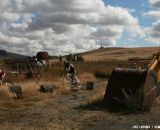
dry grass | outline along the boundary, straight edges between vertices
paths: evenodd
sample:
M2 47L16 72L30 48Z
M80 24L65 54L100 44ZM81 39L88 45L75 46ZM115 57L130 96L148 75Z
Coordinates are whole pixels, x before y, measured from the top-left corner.
M111 73L112 69L116 66L117 62L116 63L108 62L73 62L72 64L74 65L77 71L77 75L80 80L82 84L84 84L88 81L94 81L95 79L95 75L98 73L103 74L107 74ZM70 84L69 86L64 88L61 78L61 74L63 70L63 62L56 62L52 63L48 71L44 73L42 78L37 80L37 82L42 82L47 83L51 82L53 84L58 88L59 88L63 91L65 91L61 93L68 93L68 88L70 88ZM36 89L38 84L33 82L29 81L29 84L27 79L24 80L24 83L15 76L8 75L8 79L12 81L14 81L18 83L22 84L22 86L27 86L28 91L27 89L25 92L30 91L29 89ZM35 90L31 92L32 94ZM25 87L22 89L26 89Z
M93 81L94 82L96 80L94 75L90 73L82 73L78 75L78 79L80 80L80 85L84 87L85 86L86 86L87 81ZM59 83L60 89L59 87L61 94L70 95L71 93L71 89L70 91L71 87L69 82L67 83L65 83L65 85L61 82L63 82L62 79L59 79Z
M94 96L89 99L88 104L92 106L95 106L102 105L103 101L104 95L103 93L96 93Z
M7 87L1 87L0 90L0 99L1 103L0 104L4 107L13 107L15 108L19 106L23 107L24 106L29 105L37 101L42 100L49 98L53 98L60 95L71 95L70 83L68 86L64 86L62 81L61 74L61 73L63 69L63 62L55 62L45 74L44 72L44 76L41 80L37 81L27 80L22 81L14 80L16 84L21 86L24 97L24 99L17 99L17 100L13 98L14 95L10 92L9 91ZM96 78L95 77L95 72L99 70L106 72L111 71L111 69L113 65L105 62L95 63L97 62L76 62L72 64L74 64L77 70L77 75L80 80L81 85L85 86L87 82L87 81L91 81L95 82ZM55 90L52 95L44 93L40 93L38 90L41 84L51 84L55 86ZM96 95L95 93L95 98L96 98L97 93ZM96 99L92 99L95 100L97 100Z
M101 72L102 71L97 71L95 74L96 77L99 78L109 78L111 74L108 72L107 73L103 71Z
M16 125L12 123L2 123L4 124L0 124L0 129L3 130L12 130L10 129L15 130L53 130L52 127L54 126L51 127L49 126L45 128L41 128L39 127L37 128L33 126L25 126L22 124Z
M28 79L28 81L16 83L16 84L21 86L23 95L24 97L24 99L15 99L15 95L9 91L8 87L6 86L2 86L0 89L0 100L1 104L0 102L1 107L10 107L8 108L12 107L17 108L21 106L22 107L27 104L30 103L32 104L34 102L45 99L46 98L54 97L56 95L52 94L54 95L47 94L43 94L38 91L41 84L42 83L38 83L34 81L29 81ZM54 84L50 82L43 82L42 85L43 83L46 84Z
M153 53L157 53L159 51L159 47L151 47L135 48L116 48L110 47L112 48L107 48L94 50L90 52L82 54L85 61L105 61L122 60L128 60L130 58L137 58L135 57L142 58L146 58L152 56Z
M80 82L83 84L86 84L88 80L89 81L93 81L94 82L96 80L94 74L90 73L83 73L79 75Z
M99 110L106 109L106 108L103 102L104 95L104 91L103 93L98 90L99 91L94 91L93 94L93 96L89 97L87 101L88 102L80 105L80 108L90 110Z
M74 62L73 64L76 68L78 77L81 83L85 85L87 81L91 81L96 82L96 86L92 91L88 90L83 90L76 93L71 93L70 86L64 87L62 81L61 77L61 73L63 69L63 63L61 62L52 63L51 67L44 75L43 79L37 82L29 80L25 80L24 82L17 82L17 84L22 86L22 90L24 95L24 99L14 99L12 93L10 93L7 87L0 87L0 113L2 117L4 112L9 115L4 115L3 120L5 123L2 122L0 125L0 129L10 130L11 129L15 130L26 129L31 129L37 130L42 128L36 127L35 123L39 126L43 121L43 123L48 126L44 129L54 129L56 125L60 125L56 127L63 129L70 128L74 125L78 125L74 128L79 128L78 124L80 119L87 115L91 115L91 118L85 117L84 122L86 122L90 119L91 122L88 124L90 125L102 123L101 128L108 128L110 125L118 123L118 119L115 114L112 116L105 112L99 116L100 118L104 116L104 119L98 121L100 122L94 122L94 118L98 117L96 112L101 113L99 107L103 106L102 103L106 85L105 83L101 84L97 83L98 80L94 77L96 73L105 74L111 73L112 69L120 62L114 62L104 61L105 58L109 57L110 58L122 58L120 54L119 57L116 57L120 52L116 52L113 55L108 53L108 55L103 54L101 55L97 54L102 57L103 61L99 62ZM41 84L52 84L55 86L55 90L52 94L40 93L38 90ZM72 108L77 107L81 103L87 105L92 109L96 109L96 111L86 111L76 110ZM125 101L131 105L134 103L134 100ZM18 121L18 117L22 117L21 121ZM129 121L127 116L124 122ZM23 110L20 113L15 111L21 110L19 109ZM8 114L10 110L12 115ZM49 123L52 123L52 126L49 126ZM90 127L87 125L86 129ZM93 57L92 60L97 58ZM131 124L134 122L131 120ZM105 127L108 122L109 124ZM132 115L131 119L134 117ZM47 119L47 122L44 121ZM64 99L68 99L65 101ZM20 115L24 115L24 117ZM42 122L38 122L41 120Z
M0 97L3 101L5 98L5 100L9 99L13 96L12 92L11 94L7 86L3 85L0 87Z
M20 85L22 88L22 92L24 96L24 99L27 100L35 99L35 100L45 96L47 94L42 94L38 91L40 87L40 85L45 84L52 84L56 90L56 94L64 94L69 95L70 93L70 84L65 84L65 87L63 84L62 78L55 77L51 77L46 80L45 78L43 81L38 82L30 80L24 81L25 82L20 82L16 83L16 85ZM0 89L0 98L2 99L6 99L10 100L14 96L9 90L7 86L2 86ZM87 81L95 81L95 76L93 74L89 73L83 73L78 76L78 77L80 80L81 84L86 84Z
M76 67L77 68L77 72L78 74L85 73L85 72L95 74L97 72L99 72L110 73L114 67L116 67L119 62L111 62L103 61L99 62L93 61L95 62L81 62L73 63Z
M39 85L39 84L33 81L29 81L25 82L22 82L18 84L21 85L22 89L22 93L23 93L25 99L30 100L31 98L35 98L34 99L39 97L39 91L38 93Z

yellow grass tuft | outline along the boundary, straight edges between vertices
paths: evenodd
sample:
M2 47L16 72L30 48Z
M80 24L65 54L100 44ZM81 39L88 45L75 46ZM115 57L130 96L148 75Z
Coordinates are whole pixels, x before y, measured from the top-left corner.
M9 90L9 88L7 86L3 85L1 86L0 87L0 98L3 99L10 99L13 95Z
M89 81L93 81L93 83L96 79L94 75L95 74L89 73L83 72L85 73L80 74L78 78L79 78L81 83L84 84L88 83L86 82Z
M24 98L23 100L37 100L43 99L44 95L46 98L46 95L48 96L48 94L39 93L39 89L42 84L51 84L55 86L54 88L55 90L54 95L60 94L65 95L70 95L71 93L71 88L70 84L65 84L65 87L62 81L62 78L57 76L57 77L55 76L51 77L51 75L49 79L41 80L40 82L32 80L28 80L23 82L18 82L14 84L16 85L20 85L22 89L22 91ZM80 80L80 84L86 85L87 81L95 81L95 77L94 74L85 72L80 74L79 73L78 77ZM7 86L4 86L0 87L0 99L6 99L10 100L13 99L14 95L14 94L10 92Z
M100 93L96 93L95 95L88 100L88 104L91 105L96 105L94 106L101 104L102 104L104 96L104 94Z

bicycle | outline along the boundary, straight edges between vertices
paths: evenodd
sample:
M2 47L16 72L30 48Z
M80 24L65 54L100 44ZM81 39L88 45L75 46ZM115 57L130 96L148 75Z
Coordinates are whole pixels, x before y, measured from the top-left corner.
M62 82L62 83L65 88L69 87L72 88L76 88L80 87L80 81L77 77L77 76L74 75L74 76L71 74L70 74L64 73L66 74L61 74Z
M6 80L0 80L0 86L4 85L7 86L14 86L14 83L12 81Z

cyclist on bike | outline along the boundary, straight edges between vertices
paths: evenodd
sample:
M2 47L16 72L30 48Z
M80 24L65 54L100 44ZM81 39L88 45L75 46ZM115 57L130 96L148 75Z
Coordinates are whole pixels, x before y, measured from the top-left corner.
M5 79L6 75L6 73L4 71L0 69L0 81L3 81Z
M64 71L66 75L70 77L72 81L70 81L74 84L77 84L76 74L76 70L74 66L72 66L74 65L70 63L66 60L65 62L64 60L64 69L63 73Z

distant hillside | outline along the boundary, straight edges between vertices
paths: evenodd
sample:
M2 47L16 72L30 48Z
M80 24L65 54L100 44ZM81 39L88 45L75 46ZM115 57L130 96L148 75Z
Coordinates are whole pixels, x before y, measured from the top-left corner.
M152 54L155 53L160 52L160 47L148 47L132 48L121 48L112 47L108 48L104 48L91 51L83 53L81 53L81 54L86 61L106 61L110 60L108 61L117 60L128 60L130 58L145 58L152 57Z
M11 53L4 50L0 50L0 59L15 59L24 58L26 56L18 54L14 53Z

